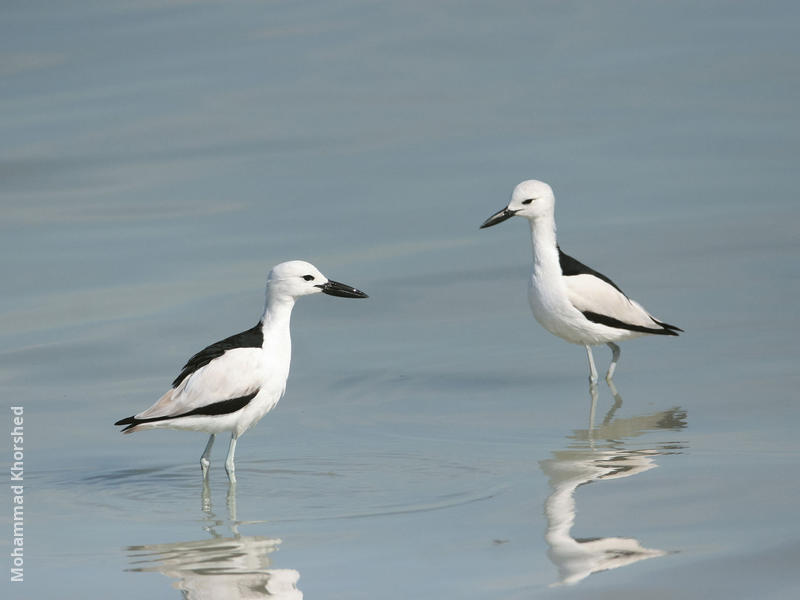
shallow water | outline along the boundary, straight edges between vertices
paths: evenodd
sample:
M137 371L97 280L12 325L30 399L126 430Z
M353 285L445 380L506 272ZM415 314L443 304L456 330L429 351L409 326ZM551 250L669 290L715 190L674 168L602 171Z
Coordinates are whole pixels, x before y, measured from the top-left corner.
M794 598L800 591L795 572L800 553L797 367L798 225L795 173L800 127L797 115L798 8L792 3L435 3L142 2L16 3L0 19L0 243L4 286L0 301L0 378L8 406L24 406L24 583L3 583L10 598L450 598ZM224 442L214 449L209 487L203 487L198 463L205 435L162 430L121 437L111 423L151 404L195 349L252 325L260 314L265 274L274 263L295 257L313 261L326 274L369 292L366 302L317 297L299 301L293 320L293 365L285 399L238 443L236 489L229 488L223 469ZM518 220L482 232L479 223L503 206L516 182L534 176L555 185L561 247L611 277L656 315L687 330L679 339L640 339L624 344L615 388L599 385L593 413L583 350L551 337L533 322L524 296L530 256L527 227ZM2 502L2 555L12 551L12 496ZM598 348L595 357L605 367L609 352Z

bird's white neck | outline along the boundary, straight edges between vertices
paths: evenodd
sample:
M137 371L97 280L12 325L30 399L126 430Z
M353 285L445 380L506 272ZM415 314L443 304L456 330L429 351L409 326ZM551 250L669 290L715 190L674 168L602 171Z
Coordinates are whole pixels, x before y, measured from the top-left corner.
M292 310L295 302L294 298L286 296L271 296L268 292L267 295L265 309L261 320L265 346L270 339L275 342L288 340L290 336L290 323Z
M559 256L556 240L556 228L554 219L551 214L550 218L544 217L530 220L534 266L533 267L534 273L541 277L556 278L561 275Z

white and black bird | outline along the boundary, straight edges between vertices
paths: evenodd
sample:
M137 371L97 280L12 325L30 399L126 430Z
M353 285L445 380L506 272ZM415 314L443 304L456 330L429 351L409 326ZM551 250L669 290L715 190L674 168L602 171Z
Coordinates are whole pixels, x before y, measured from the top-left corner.
M654 318L640 304L626 296L612 280L561 251L556 240L556 228L554 216L554 194L549 184L535 180L528 180L517 185L507 206L491 216L482 224L481 228L493 226L515 216L527 217L531 229L533 252L533 265L529 288L529 300L534 317L545 329L569 342L585 346L589 363L591 383L597 382L597 373L591 349L592 345L607 344L612 352L612 359L605 379L611 381L620 355L620 349L616 342L649 334L676 336L683 330Z
M216 433L231 432L230 445L225 464L230 481L235 482L234 456L237 439L276 405L284 393L290 368L291 352L290 320L295 301L302 296L320 293L349 298L367 298L362 291L329 279L310 263L302 261L290 261L276 265L269 273L266 286L266 300L263 315L256 326L208 346L190 358L165 394L148 409L133 416L117 421L114 425L127 425L121 432L130 433L145 429L166 428L206 432L211 434L200 460L204 476L208 474L209 458Z

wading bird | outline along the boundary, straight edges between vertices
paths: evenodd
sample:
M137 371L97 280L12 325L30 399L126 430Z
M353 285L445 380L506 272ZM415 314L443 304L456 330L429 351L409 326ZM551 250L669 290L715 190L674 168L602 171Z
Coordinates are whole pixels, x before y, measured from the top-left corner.
M549 332L569 342L582 345L586 348L589 365L591 383L597 383L597 372L591 348L592 345L607 344L612 352L612 359L605 378L610 381L614 374L620 355L620 349L616 342L648 334L677 336L682 329L658 320L652 316L639 304L630 298L610 279L561 251L557 244L554 214L555 196L549 184L535 180L528 180L517 185L507 206L491 216L482 224L481 228L493 226L515 216L527 217L531 229L533 252L533 265L529 288L529 300L534 317Z
M237 439L276 405L284 393L289 372L291 355L290 318L296 299L302 296L320 293L349 298L367 298L366 294L355 288L330 280L311 264L303 261L289 261L277 265L270 272L267 279L265 310L256 326L208 346L190 358L165 394L150 408L133 416L117 421L114 425L127 425L121 432L130 433L146 429L165 428L207 432L211 434L200 461L204 477L208 474L210 452L217 432L232 432L225 465L230 481L235 482L234 456Z

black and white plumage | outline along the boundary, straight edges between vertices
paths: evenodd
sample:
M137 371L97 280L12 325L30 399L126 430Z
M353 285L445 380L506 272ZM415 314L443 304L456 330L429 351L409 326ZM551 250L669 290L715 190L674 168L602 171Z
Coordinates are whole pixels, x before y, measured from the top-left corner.
M350 298L367 298L366 294L352 287L327 279L315 266L303 261L288 261L275 266L270 272L267 280L265 309L262 317L256 326L212 344L191 357L173 382L171 388L150 408L133 416L117 421L114 425L126 425L122 432L131 433L144 429L167 428L207 432L211 434L201 459L203 474L207 475L211 448L217 433L231 431L231 441L225 465L231 481L235 481L234 453L237 439L276 405L284 393L289 372L291 356L290 320L295 300L302 296L319 293Z
M526 217L530 222L533 250L533 266L529 289L529 301L535 318L545 329L567 341L585 346L589 363L591 383L597 382L597 373L591 349L591 345L606 344L612 349L612 360L606 376L607 381L612 379L620 354L620 349L616 342L648 334L677 336L681 329L654 318L640 304L626 296L612 280L561 251L556 242L556 227L554 217L554 195L550 186L542 181L530 180L521 183L515 188L508 206L489 217L480 228L493 226L515 216Z

